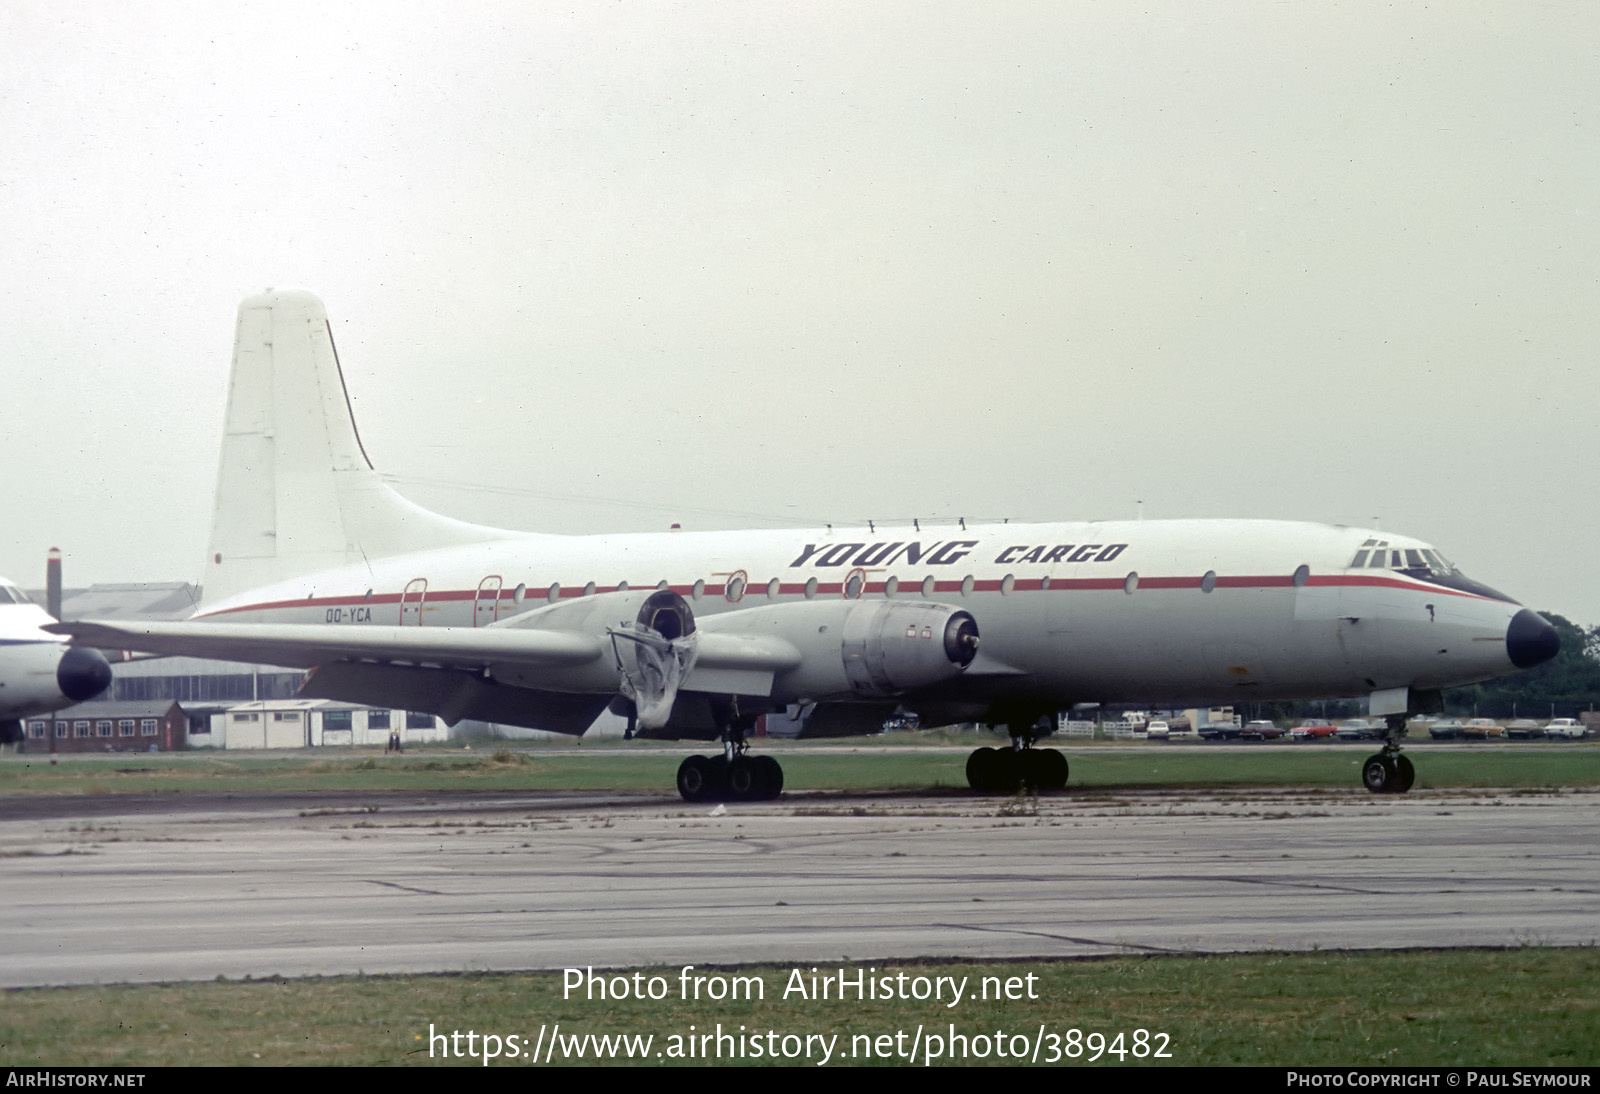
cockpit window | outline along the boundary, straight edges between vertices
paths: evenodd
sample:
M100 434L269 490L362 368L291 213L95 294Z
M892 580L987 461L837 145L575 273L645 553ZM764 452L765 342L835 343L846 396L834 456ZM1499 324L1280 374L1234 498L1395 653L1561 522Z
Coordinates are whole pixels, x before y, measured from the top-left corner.
M1514 604L1518 602L1501 592L1469 578L1440 553L1430 548L1391 549L1387 541L1368 540L1355 553L1349 564L1350 569L1388 569L1402 573L1409 577L1445 587Z
M13 596L11 588L7 586L0 585L0 604L4 604L22 602Z

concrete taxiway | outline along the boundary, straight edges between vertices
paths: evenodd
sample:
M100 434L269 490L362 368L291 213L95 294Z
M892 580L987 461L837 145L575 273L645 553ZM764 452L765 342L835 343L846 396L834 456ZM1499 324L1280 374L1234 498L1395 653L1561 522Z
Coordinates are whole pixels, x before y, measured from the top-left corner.
M1399 798L1335 790L1282 792L1077 792L1035 800L945 795L800 794L762 805L690 806L661 794L340 794L11 798L0 803L0 987L354 973L892 959L949 956L1003 958L1131 953L1595 943L1600 940L1600 792L1423 792Z

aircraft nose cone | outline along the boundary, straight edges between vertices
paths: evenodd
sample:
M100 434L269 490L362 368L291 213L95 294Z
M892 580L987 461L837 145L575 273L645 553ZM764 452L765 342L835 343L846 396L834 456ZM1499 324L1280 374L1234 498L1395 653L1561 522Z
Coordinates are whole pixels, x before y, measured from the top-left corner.
M1506 639L1506 649L1511 662L1519 668L1530 668L1548 661L1556 656L1560 649L1560 639L1554 627L1542 617L1530 609L1523 609L1514 616L1508 627Z
M87 700L105 690L112 682L112 670L103 655L97 650L85 647L69 647L63 655L59 663L56 675L59 689L62 695L75 702Z

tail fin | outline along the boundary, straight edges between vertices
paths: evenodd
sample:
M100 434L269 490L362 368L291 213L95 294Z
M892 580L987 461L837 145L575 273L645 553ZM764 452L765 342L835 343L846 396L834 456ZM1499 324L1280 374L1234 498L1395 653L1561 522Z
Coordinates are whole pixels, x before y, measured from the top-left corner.
M408 502L380 480L367 457L356 429L322 301L307 293L279 291L248 298L240 304L211 537L204 578L204 598L208 605L250 588L324 569L391 555L505 537L512 534L448 519Z

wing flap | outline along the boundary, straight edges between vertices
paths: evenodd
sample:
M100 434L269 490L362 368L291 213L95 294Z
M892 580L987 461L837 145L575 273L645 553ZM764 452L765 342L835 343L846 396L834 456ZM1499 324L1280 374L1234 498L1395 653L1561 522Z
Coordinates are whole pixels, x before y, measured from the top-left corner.
M468 719L581 736L611 701L605 694L562 693L507 685L462 670L425 668L388 664L335 662L314 670L298 693L308 698L330 698L437 714L451 724Z

